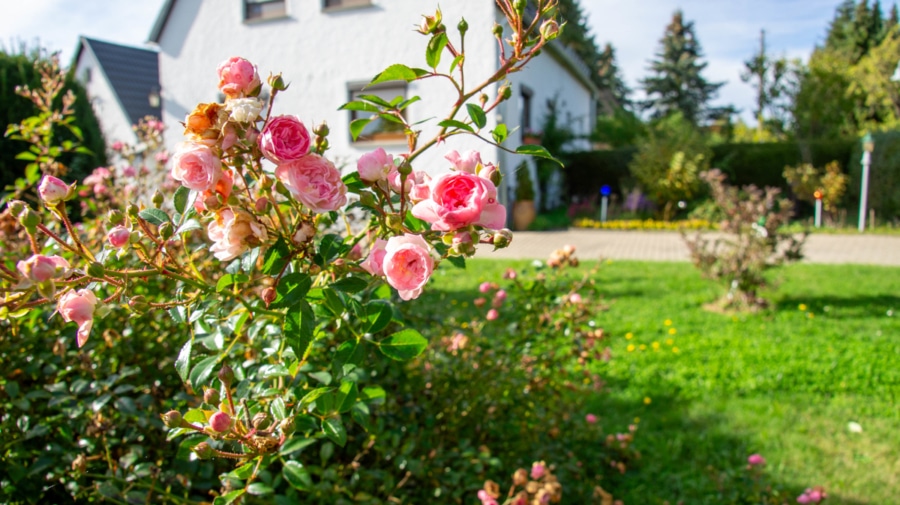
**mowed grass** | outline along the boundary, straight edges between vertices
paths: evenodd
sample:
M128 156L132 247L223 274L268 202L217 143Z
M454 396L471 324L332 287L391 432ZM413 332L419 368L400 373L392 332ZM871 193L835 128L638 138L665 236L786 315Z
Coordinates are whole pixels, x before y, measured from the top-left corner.
M606 393L587 399L587 404L612 431L634 421L639 425L635 446L644 454L639 464L609 486L627 504L752 503L736 500L748 454L761 453L767 460L767 474L773 487L784 491L790 504L804 488L822 484L829 492L829 504L900 504L900 268L848 265L793 265L778 272L779 284L765 294L773 307L758 314L728 315L705 311L702 306L719 296L721 287L702 278L689 263L606 262L597 276L608 306L596 319L607 332L613 360L591 364L610 383ZM528 262L478 261L471 261L465 274L453 268L439 268L433 287L441 291L435 311L466 310L480 281L498 281L507 266L524 267ZM850 430L851 421L863 427L861 434Z

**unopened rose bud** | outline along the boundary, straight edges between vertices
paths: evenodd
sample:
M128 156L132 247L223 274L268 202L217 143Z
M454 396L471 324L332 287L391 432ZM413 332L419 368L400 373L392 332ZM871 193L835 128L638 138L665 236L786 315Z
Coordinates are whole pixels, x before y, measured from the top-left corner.
M158 231L160 236L163 240L167 240L173 236L175 230L172 224L168 221L163 223L159 226Z
M118 225L109 231L107 238L110 245L115 248L121 248L128 244L131 234L130 230L122 225Z
M107 220L110 225L115 226L121 224L124 220L124 216L122 212L118 210L111 210L108 214Z
M284 91L290 86L285 83L281 74L269 75L268 83L271 88L278 91Z
M19 218L20 223L32 234L35 232L36 228L42 221L40 215L32 211L29 207L25 207L25 209L20 213Z
M66 199L69 194L71 188L61 180L53 176L45 175L41 181L38 188L39 195L46 205L51 206L55 206Z
M402 163L397 169L400 174L408 176L412 173L412 166L407 163Z
M258 430L262 430L266 429L269 425L271 420L266 412L259 412L251 419L251 424L254 428Z
M217 389L209 388L204 391L204 403L215 406L220 402L220 394Z
M274 301L277 295L276 291L273 287L268 287L263 289L261 293L261 297L265 304L268 309L270 304Z
M293 417L286 417L279 425L279 429L285 436L289 436L293 434L295 430L295 425Z
M524 12L527 4L527 0L515 0L514 4L514 8L517 13L521 16Z
M126 208L126 213L129 217L133 218L137 218L139 213L139 210L138 206L133 204L129 204Z
M209 444L205 442L201 442L201 443L193 447L192 450L197 456L199 459L204 460L212 458L215 454L214 450Z
M503 102L511 98L512 94L512 87L508 84L504 84L500 89L498 94Z
M329 136L330 130L326 122L323 122L313 128L313 133L318 136L322 137Z
M180 412L173 410L165 413L160 416L165 426L169 428L177 428L181 427L183 419L182 415Z
M161 206L164 201L164 195L158 190L156 190L152 197L152 202L155 207L158 208Z
M209 419L209 426L214 431L221 434L230 431L232 423L232 418L227 413L219 411L213 414Z
M234 379L234 373L232 369L227 364L223 364L218 374L219 380L228 388Z
M375 208L377 204L375 196L372 192L364 191L359 194L360 203L364 206L371 208Z
M266 175L262 175L259 180L259 184L262 189L266 190L272 187L274 180L270 177Z
M6 205L9 210L11 215L17 217L22 213L27 206L23 201L17 200L12 200Z
M493 26L492 31L495 37L500 38L502 38L504 29L502 25L495 23Z
M550 19L543 22L540 28L541 37L545 42L550 41L556 38L559 34L560 27L558 23L554 20Z
M146 300L144 296L138 295L130 298L128 302L129 307L137 313L142 314L146 312L150 307Z
M457 27L459 32L463 35L468 31L469 27L469 26L465 19L464 18L459 22Z
M512 232L508 229L503 229L495 232L493 239L493 245L497 248L503 248L508 247L512 240L513 236Z

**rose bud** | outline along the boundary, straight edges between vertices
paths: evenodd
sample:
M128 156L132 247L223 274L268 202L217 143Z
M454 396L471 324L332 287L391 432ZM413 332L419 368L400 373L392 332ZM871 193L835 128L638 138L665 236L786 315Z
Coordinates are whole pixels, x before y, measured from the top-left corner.
M266 287L268 288L263 289L261 293L261 297L264 302L268 308L271 303L276 299L277 294L275 289L271 287Z
M279 429L285 436L289 436L293 434L295 430L295 425L293 417L286 417L279 425Z
M212 415L209 420L209 427L214 431L221 434L229 432L232 424L232 419L227 413L219 411Z
M251 425L258 430L263 430L267 428L270 424L271 420L266 412L259 412L253 417L251 421Z
M107 238L110 245L115 248L121 248L128 244L131 234L130 230L122 225L118 225L109 231Z
M513 236L511 231L508 229L503 229L496 232L493 237L493 244L496 249L504 248L510 245Z
M499 315L499 313L496 309L492 308L487 313L486 318L488 321L492 321L498 319Z
M169 428L178 428L182 426L183 418L180 412L172 410L160 416L165 426Z
M205 442L201 442L201 443L193 447L192 450L197 456L199 459L204 460L212 458L215 454L214 450L209 444Z
M38 191L42 200L49 206L54 206L66 199L69 193L71 188L61 180L53 176L46 175L39 184Z
M220 400L220 395L218 390L210 388L205 390L204 395L204 403L211 405L217 405Z
M218 374L219 380L227 387L233 382L234 378L234 373L232 369L227 364L223 364Z

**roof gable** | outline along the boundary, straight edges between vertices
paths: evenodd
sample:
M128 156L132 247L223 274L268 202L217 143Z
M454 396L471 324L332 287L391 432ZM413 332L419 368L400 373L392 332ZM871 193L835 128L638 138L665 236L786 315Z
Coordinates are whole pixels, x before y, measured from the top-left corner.
M160 91L158 56L155 51L110 43L82 37L82 44L88 46L94 54L128 118L134 124L147 115L161 117L161 106L152 107L148 101L151 93Z

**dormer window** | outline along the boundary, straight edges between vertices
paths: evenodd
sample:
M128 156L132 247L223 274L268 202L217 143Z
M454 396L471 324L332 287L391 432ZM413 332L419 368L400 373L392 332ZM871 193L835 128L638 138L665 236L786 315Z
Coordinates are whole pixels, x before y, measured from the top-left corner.
M284 17L287 15L286 0L244 0L244 21L253 21L271 19Z

